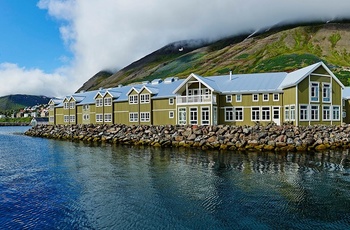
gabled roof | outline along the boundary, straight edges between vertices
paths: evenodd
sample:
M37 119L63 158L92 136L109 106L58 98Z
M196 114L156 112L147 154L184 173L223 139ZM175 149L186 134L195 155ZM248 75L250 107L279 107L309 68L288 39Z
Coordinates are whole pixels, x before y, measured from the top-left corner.
M142 87L143 86L133 86L127 93L128 96L132 91L137 91L135 92L139 93Z
M144 85L140 90L140 92L144 89L146 89L150 94L154 95L158 93L159 91L159 89L158 88Z
M190 79L194 78L203 84L212 91L219 92L221 92L220 91L215 81L211 80L210 77L206 77L206 78L200 76L193 73L192 73L173 91L173 94L176 94L181 88L185 86L185 85Z

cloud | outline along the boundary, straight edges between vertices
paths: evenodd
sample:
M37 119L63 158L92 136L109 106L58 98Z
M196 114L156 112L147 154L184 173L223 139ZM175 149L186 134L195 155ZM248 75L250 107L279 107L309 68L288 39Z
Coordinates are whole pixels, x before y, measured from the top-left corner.
M38 70L29 70L20 68L16 66L3 66L0 70L0 77L11 81L23 92L30 92L29 88L40 90L40 94L51 91L47 88L55 88L67 78L72 83L69 88L76 87L72 92L78 88L98 71L121 68L157 49L172 42L189 39L215 39L244 32L251 32L263 27L267 27L282 22L313 20L330 20L338 18L349 18L350 0L337 0L322 2L318 0L298 0L292 1L270 0L210 0L205 1L201 0L145 0L141 1L109 0L40 0L37 5L40 9L47 10L48 14L57 20L60 26L61 38L73 53L73 58L64 69L52 74L46 74ZM5 75L5 71L15 71L19 76L11 78ZM19 75L25 79L27 84L20 86ZM3 86L0 93L5 92L7 88Z

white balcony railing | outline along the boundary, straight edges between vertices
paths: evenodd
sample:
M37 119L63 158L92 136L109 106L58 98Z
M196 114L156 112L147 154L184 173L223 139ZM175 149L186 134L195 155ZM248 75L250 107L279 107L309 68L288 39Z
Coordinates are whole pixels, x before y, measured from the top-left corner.
M212 103L216 104L216 95L192 95L190 96L177 96L176 99L177 104L188 104L205 103Z

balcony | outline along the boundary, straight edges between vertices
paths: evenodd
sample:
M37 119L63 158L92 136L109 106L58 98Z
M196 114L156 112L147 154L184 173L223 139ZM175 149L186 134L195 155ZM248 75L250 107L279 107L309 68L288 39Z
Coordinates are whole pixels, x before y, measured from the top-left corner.
M211 103L216 104L216 95L193 95L189 96L177 96L176 98L176 102L178 105L183 104L204 104Z

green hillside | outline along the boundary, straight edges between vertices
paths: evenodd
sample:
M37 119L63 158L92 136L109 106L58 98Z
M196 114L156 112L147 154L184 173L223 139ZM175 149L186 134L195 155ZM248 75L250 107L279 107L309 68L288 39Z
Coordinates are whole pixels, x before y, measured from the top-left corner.
M210 44L197 42L194 45L189 42L180 42L171 44L158 50L135 62L114 74L103 79L98 82L93 80L93 78L89 80L88 88L86 83L80 90L88 90L97 89L101 87L114 87L120 84L127 84L133 82L149 80L174 76L181 78L187 77L190 73L194 73L205 76L228 74L230 70L234 73L240 73L290 71L321 61L325 62L340 80L345 85L349 85L350 71L349 65L350 61L350 45L349 41L350 33L350 23L330 23L328 24L316 24L276 30L258 34L253 36L245 35L228 38Z
M12 95L0 97L0 112L3 112L11 110L16 110L27 107L42 104L47 104L51 98L44 96L39 96L27 95L15 94L17 95Z

